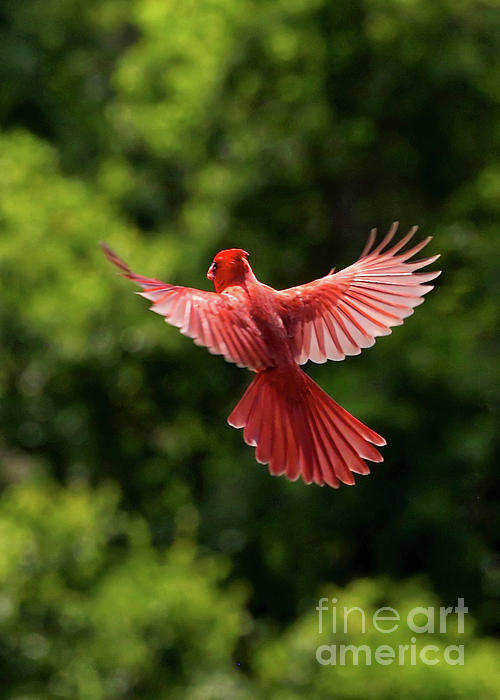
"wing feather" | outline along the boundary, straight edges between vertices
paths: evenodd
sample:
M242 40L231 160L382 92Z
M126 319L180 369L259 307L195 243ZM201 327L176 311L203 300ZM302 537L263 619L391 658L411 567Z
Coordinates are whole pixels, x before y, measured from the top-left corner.
M405 251L400 252L419 229L415 226L395 244L388 248L398 229L396 221L380 243L374 248L376 229L372 230L361 257L352 265L334 274L330 274L315 281L279 292L283 316L290 336L293 340L296 361L301 365L309 360L323 364L327 359L342 360L347 355L359 354L361 349L373 345L377 337L390 334L392 327L403 323L404 319L411 315L415 307L423 303L423 296L434 287L428 283L439 275L441 271L415 272L438 260L439 254L418 260L407 262L430 242L430 236Z
M108 259L120 269L122 275L138 284L144 290L138 293L153 303L151 309L164 317L166 322L178 328L182 334L192 338L196 344L207 347L210 353L223 355L227 361L256 370L264 369L269 366L266 348L241 296L236 291L225 291L219 294L186 287L167 284L158 280L135 274L122 259L117 256L106 244L101 244Z

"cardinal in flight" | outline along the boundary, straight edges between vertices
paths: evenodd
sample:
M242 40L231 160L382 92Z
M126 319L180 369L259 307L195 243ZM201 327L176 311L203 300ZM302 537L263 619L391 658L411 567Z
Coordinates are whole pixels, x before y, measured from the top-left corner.
M441 271L415 272L437 260L438 255L409 262L432 238L427 238L408 250L400 252L417 231L417 226L389 248L399 225L395 222L381 242L375 248L376 229L372 230L360 258L349 267L306 284L279 291L257 280L249 262L249 252L236 248L219 251L206 273L216 288L213 292L173 285L136 274L105 244L101 244L105 253L124 275L144 289L140 294L152 302L152 310L213 354L220 354L228 361L252 370L257 374L227 420L231 426L242 429L245 443L256 447L256 461L268 465L271 474L332 487L355 483L354 474L368 474L370 470L365 460L380 462L384 460L377 448L386 444L385 439L354 417L325 393L300 367L309 360L318 363L343 359L373 345L377 337L390 334L392 326L401 325L434 286L426 284L439 275Z

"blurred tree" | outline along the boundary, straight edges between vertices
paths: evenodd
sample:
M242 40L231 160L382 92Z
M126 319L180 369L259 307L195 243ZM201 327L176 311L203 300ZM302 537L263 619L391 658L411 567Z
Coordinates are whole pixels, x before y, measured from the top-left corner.
M324 579L346 587L355 577L426 575L440 600L463 595L477 617L479 633L493 631L499 618L497 434L499 397L497 351L499 169L500 15L495 0L354 0L287 0L175 2L168 0L66 2L5 2L0 11L0 387L1 455L4 485L29 477L33 460L61 482L84 481L93 486L111 478L120 485L124 508L147 522L155 546L169 549L175 536L175 512L195 508L200 517L200 547L231 557L233 579L251 582L249 608L258 619L249 646L243 638L238 646L249 658L262 637L281 637L282 626L303 614ZM250 250L257 275L275 286L295 285L351 262L359 254L369 227L401 217L436 235L434 250L443 252L443 275L426 305L390 338L337 368L333 365L307 368L337 400L388 438L384 463L354 489L321 490L270 478L225 419L250 377L191 344L147 311L102 259L96 241L106 239L141 272L177 283L209 287L203 273L218 248L237 245ZM320 680L286 689L272 681L269 693L322 697ZM88 584L86 615L98 599L97 580ZM438 672L435 688L457 688L449 674ZM255 662L250 673L265 685L267 673ZM473 669L488 668L488 653L479 653ZM142 539L135 553L153 556L150 544ZM40 547L59 548L43 529ZM30 486L34 498L46 499L45 487ZM33 604L41 604L42 589L32 588Z
M69 0L62 4L56 0L28 0L22 3L6 0L0 10L0 119L6 127L24 127L41 136L57 143L64 163L71 171L95 171L96 159L103 150L112 146L113 138L104 116L106 106L112 94L110 79L117 58L137 33L128 19L131 3L127 0L108 0L101 2L94 0Z
M221 580L227 576L227 562L219 556L196 559L192 535L197 516L195 508L177 511L178 538L168 551L157 552L151 546L145 521L117 510L118 491L108 485L92 491L77 484L64 490L47 481L41 481L8 489L0 505L0 528L3 544L0 560L0 661L3 689L9 688L9 697L46 698L193 697L218 698L223 697L250 698L241 686L230 656L243 624L243 589L236 587L221 589Z
M498 643L490 639L476 640L472 631L474 622L465 613L463 633L458 633L457 615L447 618L446 629L438 634L412 632L407 623L408 618L423 629L436 614L435 630L439 629L439 603L419 580L394 583L388 579L362 580L353 581L346 589L323 590L325 608L332 599L336 602L337 634L331 634L333 607L331 602L320 631L317 613L307 613L290 626L285 635L262 646L255 655L255 670L265 697L274 700L284 697L295 699L299 698L353 700L365 697L388 700L411 698L453 700L472 697L484 700L498 698L500 683L495 659L498 653ZM394 616L394 609L401 620L380 622L381 618ZM428 614L415 615L413 610L421 606L428 609ZM311 654L322 659L322 663L311 664ZM381 606L389 606L392 610L386 610L374 617ZM342 652L342 646L355 646ZM351 611L344 617L344 607ZM325 648L333 644L336 651Z

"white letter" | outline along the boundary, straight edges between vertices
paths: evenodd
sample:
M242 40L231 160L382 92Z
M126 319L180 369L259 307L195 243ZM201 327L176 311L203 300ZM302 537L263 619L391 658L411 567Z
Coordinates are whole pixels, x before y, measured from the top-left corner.
M394 659L395 655L394 649L388 645L382 645L375 649L375 659L377 663L383 665L387 665L392 664Z
M428 650L432 650L438 652L439 652L439 647L432 645L426 645L421 649L420 654L420 658L425 664L430 665L435 665L440 661L436 658L432 659L427 659L427 654Z
M335 665L336 661L336 645L322 645L317 648L316 653L316 660L322 665ZM324 658L323 654L326 650L329 655L329 659Z
M371 665L371 648L367 645L361 645L357 647L353 645L340 645L340 664L345 666L345 655L346 651L352 651L353 657L353 665L359 665L359 653L362 649L365 653L365 665Z
M337 598L331 598L332 602L334 605L332 609L332 632L336 634L336 626L337 616L336 618L337 613L335 604L337 603Z
M455 611L458 615L458 625L457 630L460 634L464 632L464 614L468 612L468 607L464 607L464 598L458 598L458 605L455 609Z
M416 665L416 647L415 642L416 644L416 639L417 638L413 637L409 640L411 641L410 654L410 661L411 665Z
M411 610L408 614L407 619L407 623L411 630L416 633L425 633L423 632L434 633L434 607L423 608L425 607L416 607ZM423 625L417 625L414 621L414 617L419 614L426 615L427 619L427 623Z
M446 618L448 614L452 613L453 609L452 607L446 607L448 608L440 607L440 627L439 631L442 633L446 633L447 623Z
M347 609L348 608L344 607L344 633L348 633L347 626L347 617L349 613L355 610L359 611L361 614L361 624L362 632L364 635L365 631L365 614L363 610L359 607L355 607Z
M464 665L464 644L460 645L450 645L444 649L444 658L446 662L450 665ZM450 654L451 651L455 651L458 652L457 658L453 659Z
M322 615L323 611L327 610L328 606L324 607L322 602L328 602L328 598L320 598L317 606L316 609L319 613L318 618L318 632L322 634Z
M399 654L398 661L399 665L403 665L404 663L405 652L409 649L409 645L405 644L407 645L399 645Z
M390 607L381 607L374 613L373 618L373 623L378 632L385 633L392 633L397 629L399 625L395 624L389 629L381 629L378 625L378 621L382 622L395 620L400 621L400 617L398 612L394 608ZM384 611L389 611L393 613L393 616L384 617L380 617L380 614Z

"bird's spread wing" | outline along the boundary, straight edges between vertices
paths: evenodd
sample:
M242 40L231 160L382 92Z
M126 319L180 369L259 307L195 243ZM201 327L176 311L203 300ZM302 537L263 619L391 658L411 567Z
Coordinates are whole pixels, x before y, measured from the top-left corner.
M196 344L207 347L210 353L223 355L226 360L254 370L265 369L269 364L265 348L260 338L259 333L241 297L229 292L219 294L186 287L172 285L133 273L126 263L113 252L107 245L102 243L101 245L108 259L122 271L122 275L138 284L144 291L139 294L153 302L151 309L165 318L166 322L179 328L180 332L193 339Z
M399 223L395 222L383 240L373 249L376 231L372 230L364 250L357 262L343 270L306 284L281 291L280 296L283 317L294 343L296 361L301 365L309 360L323 364L327 359L342 360L347 355L359 354L361 350L374 344L376 337L389 334L392 326L401 325L404 319L413 313L413 308L424 301L423 296L434 287L426 283L438 276L440 271L421 273L415 271L434 262L438 255L412 262L407 261L425 247L432 237L427 238L405 252L399 253L416 232L418 227L413 227L408 234L391 247L387 247L397 231Z

